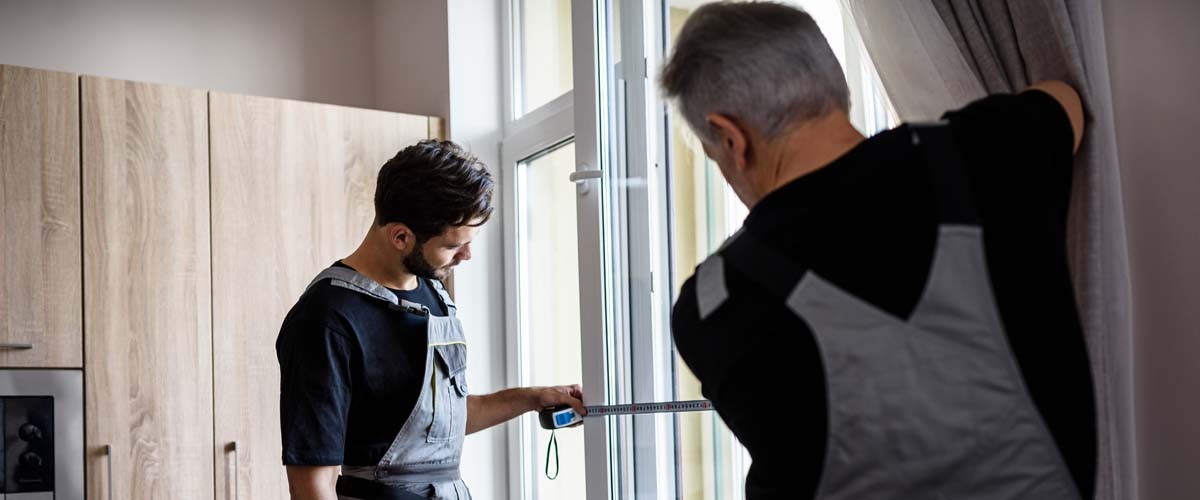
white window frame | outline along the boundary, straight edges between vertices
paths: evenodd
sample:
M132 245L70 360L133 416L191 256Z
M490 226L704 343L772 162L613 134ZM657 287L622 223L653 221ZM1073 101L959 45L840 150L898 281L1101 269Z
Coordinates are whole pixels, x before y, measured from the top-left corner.
M505 295L506 381L509 387L528 386L531 375L528 362L530 350L521 326L524 320L519 300L523 296L518 247L521 214L518 206L519 168L526 160L572 140L574 136L574 94L570 90L546 104L528 112L523 112L522 82L523 72L517 65L522 64L519 0L501 1L503 87L503 136L500 142L501 207L503 224ZM529 417L522 417L507 426L508 454L508 498L535 498L539 458L535 436L538 430Z
M607 263L603 239L605 220L603 192L611 187L615 181L606 149L611 145L604 134L609 128L611 117L607 69L609 57L607 44L598 43L597 34L605 31L610 12L591 0L572 0L573 90L575 101L576 173L599 171L602 178L582 181L578 186L577 210L579 235L581 355L585 401L591 404L609 404L615 388L609 385L608 375L617 365L609 355L610 340L607 327L614 323L612 303L605 300L609 295L604 272ZM611 466L609 454L616 433L610 431L613 421L607 418L588 422L584 428L586 498L590 500L608 500L618 488L623 474L609 475L610 468L620 471L621 465Z
M523 289L522 270L518 250L521 212L518 205L519 169L526 160L551 150L573 139L573 94L568 93L514 122L514 131L501 142L501 175L504 180L501 184L501 206L504 216L504 260L505 292L506 356L507 386L514 387L529 385L531 378L529 362L530 351L523 324L526 320L520 298L528 296ZM508 427L509 479L509 498L535 498L534 492L527 488L537 483L539 451L535 449L537 429L531 418L523 417Z
M667 254L658 251L660 217L648 215L664 213L666 199L658 194L666 185L658 148L657 108L653 103L654 87L653 70L658 64L658 55L651 52L657 31L647 20L654 19L662 4L637 0L572 0L576 126L576 155L579 171L600 166L605 184L599 191L608 194L607 199L580 197L581 311L595 309L594 317L607 319L607 324L582 318L585 395L590 402L624 403L672 400L674 393L673 372L657 369L669 365L673 354L665 312L669 310ZM585 425L588 499L629 498L675 498L675 419L666 415L613 418ZM614 6L619 8L620 54L609 53L612 46ZM605 270L594 277L595 285L585 284L584 274Z
M506 298L507 381L509 386L528 386L530 375L529 351L522 327L522 285L518 246L521 213L518 206L519 167L528 159L575 139L576 170L595 170L600 165L594 145L580 144L576 136L578 117L575 112L581 99L574 89L536 109L523 113L520 63L522 55L520 43L518 0L503 1L504 71L504 136L501 142L502 206L504 213L505 282ZM605 260L601 243L604 222L601 211L601 180L588 180L579 184L578 216L581 350L585 399L589 404L608 402L606 383L586 383L590 380L606 381L605 332L609 319L605 303L602 267ZM528 417L508 426L509 480L509 498L536 498L534 487L538 482L540 450L535 449L537 428ZM607 477L608 430L606 421L590 421L584 428L587 497L608 499L609 481L594 482L595 477ZM596 119L595 107L589 97L582 120ZM580 18L572 11L573 40L578 36ZM580 44L574 43L573 57L580 57ZM575 81L580 81L578 69L573 69ZM592 352L602 353L598 356L586 356ZM596 129L588 126L593 138Z
M530 379L528 353L522 331L521 276L519 242L518 170L522 162L564 142L574 139L576 172L595 177L577 182L581 359L585 399L590 405L629 401L632 390L624 380L629 380L629 349L619 331L627 331L630 287L615 286L613 276L628 276L626 256L611 257L613 246L606 235L623 240L628 237L624 221L615 224L621 231L613 231L612 211L627 213L630 200L624 195L625 175L619 171L624 162L614 160L624 138L609 132L619 113L614 103L606 44L596 44L599 23L606 23L611 13L605 4L588 0L572 0L573 73L575 88L547 105L521 114L520 52L517 0L504 4L505 135L501 143L502 205L505 215L506 334L508 341L508 383L513 386L526 385ZM588 499L624 498L632 493L634 471L628 466L636 461L626 452L633 449L631 426L619 419L597 419L584 426L586 493ZM510 498L531 498L534 494L525 487L537 483L539 450L534 450L533 427L525 420L509 428ZM635 210L645 210L645 186L632 201ZM636 231L644 242L650 230L646 226ZM648 293L650 283L641 284L642 293ZM641 255L643 261L649 257L648 248ZM610 450L621 450L618 456L610 456Z

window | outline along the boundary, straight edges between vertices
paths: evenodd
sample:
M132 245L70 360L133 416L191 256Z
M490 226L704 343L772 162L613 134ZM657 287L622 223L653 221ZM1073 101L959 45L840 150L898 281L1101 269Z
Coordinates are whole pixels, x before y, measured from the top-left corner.
M680 27L703 0L509 0L508 15L509 120L502 145L509 352L510 385L583 383L587 405L701 399L699 384L675 354L669 330L669 313L680 287L698 265L741 225L747 213L682 119L667 106L657 88L655 77ZM529 416L510 428L511 470L511 498L674 498L701 500L742 498L750 457L713 412L588 419L583 428L558 432L560 476L555 482L544 478L548 434ZM844 66L851 91L851 121L868 136L897 122L866 53L838 0L792 0L812 14Z

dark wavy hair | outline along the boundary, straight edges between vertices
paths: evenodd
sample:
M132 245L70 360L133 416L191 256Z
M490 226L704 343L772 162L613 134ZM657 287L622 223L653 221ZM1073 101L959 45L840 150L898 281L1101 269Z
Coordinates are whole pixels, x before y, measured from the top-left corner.
M492 204L494 181L484 165L475 157L453 142L430 139L405 148L385 163L379 171L374 199L376 225L398 222L407 225L415 234L420 243L441 234L451 227L470 224L477 219L476 226L486 222L494 211Z

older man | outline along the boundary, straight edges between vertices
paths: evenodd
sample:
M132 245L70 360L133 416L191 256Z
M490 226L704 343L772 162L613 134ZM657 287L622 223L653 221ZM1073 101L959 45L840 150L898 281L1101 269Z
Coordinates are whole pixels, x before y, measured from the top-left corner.
M839 63L809 14L775 3L717 3L696 10L683 28L660 81L740 199L751 209L743 230L706 261L684 286L672 315L676 347L729 427L754 459L746 483L747 498L1090 499L1094 490L1096 431L1092 382L1067 264L1065 230L1073 155L1082 137L1083 119L1078 94L1062 82L1044 82L1016 95L993 95L946 114L939 124L906 124L866 139L850 124L848 90ZM779 411L784 400L799 411Z

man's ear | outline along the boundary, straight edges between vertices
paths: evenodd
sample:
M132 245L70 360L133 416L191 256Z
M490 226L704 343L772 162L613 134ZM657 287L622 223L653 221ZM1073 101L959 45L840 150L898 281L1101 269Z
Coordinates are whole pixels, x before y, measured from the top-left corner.
M383 230L393 248L402 251L408 250L415 245L416 240L415 233L406 225L402 223L389 223L383 226Z
M747 132L734 118L724 115L714 113L706 116L706 120L708 124L716 134L718 142L715 146L725 158L729 159L729 164L740 172L744 172L749 163L750 147L750 138Z

